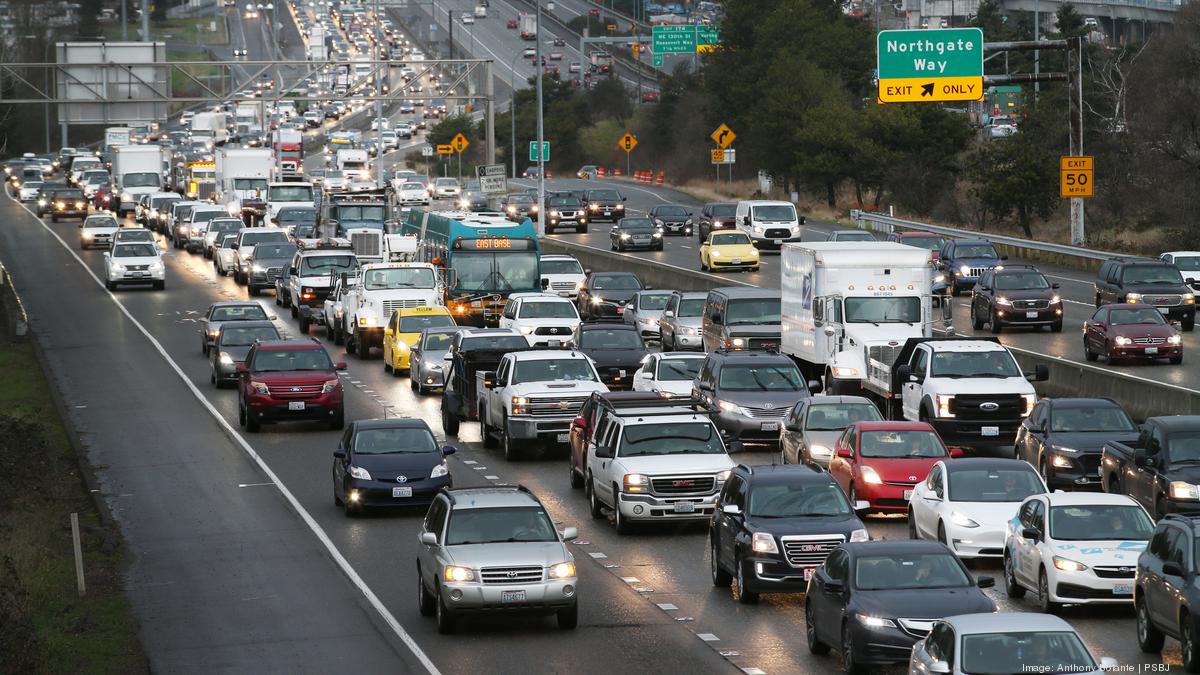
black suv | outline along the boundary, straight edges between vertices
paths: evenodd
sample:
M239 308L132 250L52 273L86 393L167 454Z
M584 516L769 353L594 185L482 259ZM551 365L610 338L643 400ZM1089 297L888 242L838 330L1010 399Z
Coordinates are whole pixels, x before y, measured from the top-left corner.
M576 233L587 233L587 216L582 201L578 198L568 194L548 196L546 202L546 216L545 229L547 234L552 234L557 227L567 226L575 228Z
M647 215L654 220L656 226L662 229L665 235L673 235L690 236L693 231L693 224L692 213L685 207L673 204L665 204L653 207Z
M1200 588L1194 583L1198 570L1198 556L1197 543L1200 539L1200 518L1169 513L1156 526L1147 548L1138 558L1134 587L1137 638L1140 649L1148 654L1162 651L1165 636L1180 640L1185 672L1200 673L1200 618L1194 613L1200 611Z
M1194 327L1196 311L1193 290L1185 281L1175 265L1159 260L1116 258L1105 261L1101 266L1095 284L1095 303L1097 307L1107 304L1137 303L1154 306L1171 319L1180 320L1183 331L1191 331Z
M612 389L628 389L632 388L634 374L640 367L648 352L636 325L620 323L585 323L578 326L572 339L576 349L591 358L603 383Z
M831 474L814 465L740 465L733 469L718 499L709 528L711 572L714 586L727 587L735 580L738 600L746 604L757 602L761 592L805 592L809 578L830 552L845 541L867 541L869 533Z
M1049 326L1053 332L1061 332L1063 327L1063 307L1061 299L1056 291L1060 285L1056 283L1050 283L1036 267L1029 265L1006 265L983 272L972 291L971 314L973 329L979 330L989 323L992 333L1000 333L1004 325Z
M618 190L608 188L592 189L585 191L584 200L587 205L589 216L593 223L601 219L615 222L625 216L625 199Z
M578 291L577 300L579 312L584 320L593 320L603 317L622 317L626 306L638 291L647 289L635 274L628 272L592 272L586 279Z

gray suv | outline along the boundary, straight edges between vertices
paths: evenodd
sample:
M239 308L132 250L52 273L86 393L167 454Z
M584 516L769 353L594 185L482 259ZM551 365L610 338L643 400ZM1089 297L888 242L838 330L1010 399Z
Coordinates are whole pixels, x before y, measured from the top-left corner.
M543 504L523 485L442 490L427 512L419 538L418 567L418 605L422 616L436 616L439 633L453 633L461 614L506 611L555 614L560 628L574 629L578 619L576 562L564 543L578 536L573 526L559 534Z
M712 418L726 439L778 445L784 421L797 402L819 392L822 384L818 381L806 381L794 362L787 356L771 351L721 351L709 353L693 385L692 397L699 400L706 409L713 413Z
M660 322L660 328L663 351L703 350L702 325L702 317L708 292L688 292L674 291L663 312Z

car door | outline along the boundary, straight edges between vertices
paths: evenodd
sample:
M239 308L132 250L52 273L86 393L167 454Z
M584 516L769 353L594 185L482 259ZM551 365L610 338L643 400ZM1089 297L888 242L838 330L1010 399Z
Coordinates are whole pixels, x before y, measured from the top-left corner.
M902 408L905 418L909 420L918 420L920 416L920 408L922 397L922 385L925 378L929 360L929 350L923 346L918 346L910 360L911 375L908 381L901 383L902 403Z
M1148 609L1156 624L1168 628L1171 633L1177 633L1177 622L1179 602L1177 589L1182 589L1185 585L1184 579L1176 575L1168 574L1160 566L1158 572L1160 576L1158 583L1148 585L1147 592ZM1176 527L1168 527L1163 553L1162 563L1173 562L1180 564L1185 571L1188 558L1186 547L1187 539L1181 529Z
M1018 579L1023 586L1030 589L1036 589L1042 561L1041 548L1045 540L1045 526L1046 512L1044 502L1040 499L1032 499L1025 505L1029 508L1023 510L1022 528L1032 529L1039 533L1039 537L1035 540L1029 540L1021 536L1017 537L1015 560ZM1021 535L1021 531L1016 534Z
M660 321L660 344L673 344L674 340L674 318L678 308L679 300L679 296L673 294L664 309L663 317Z
M494 426L499 430L499 426L505 418L506 408L504 398L500 393L506 387L512 371L512 359L506 355L502 360L496 371L494 387L487 397L488 402L487 409L488 416L487 420L490 425Z
M914 526L920 538L933 538L936 531L936 523L944 494L944 465L940 462L933 467L925 482L917 484L914 494L916 498L910 501L914 520Z
M399 319L399 312L393 312L384 330L382 341L382 350L385 363L390 364L394 363L393 356Z
M349 425L341 437L337 450L343 453L341 457L335 458L333 470L334 489L336 495L340 498L345 499L345 488L347 468L353 464L351 454L352 450L354 425Z
M830 460L829 471L844 493L849 494L849 486L853 471L853 462L856 434L855 426L851 424L838 439L833 450L833 455ZM842 452L848 452L852 455L848 458L840 456Z
M794 405L785 419L783 429L781 433L781 463L801 463L801 454L800 449L803 430L803 422L807 406L807 402L803 400Z
M842 624L845 599L845 590L848 586L849 568L848 555L844 549L838 548L829 555L825 563L813 577L815 584L814 592L807 594L806 602L816 603L811 615L815 621L818 637L828 644L841 644L840 628Z
M1106 351L1107 333L1107 324L1109 309L1105 306L1096 310L1090 319L1085 322L1084 331L1085 346L1094 354L1101 354Z
M1138 586L1141 590L1139 596L1145 606L1152 623L1159 624L1164 613L1159 605L1165 600L1162 572L1162 564L1167 557L1171 540L1175 529L1168 525L1160 524L1149 540L1145 554L1139 557Z
M728 481L722 494L721 505L716 510L716 516L718 520L716 531L717 540L715 544L719 562L723 569L734 569L734 564L737 538L743 524L745 505L745 482L742 476L734 474ZM725 513L722 508L726 505L732 505L738 507L739 513L733 514Z
M1145 452L1146 461L1144 466L1137 466L1131 481L1126 486L1128 493L1141 503L1152 514L1156 514L1156 505L1158 482L1157 476L1163 467L1154 464L1166 459L1165 445L1166 439L1161 428L1154 427L1149 429L1146 437Z
M613 497L610 487L614 483L612 474L614 470L615 452L621 425L616 423L606 415L603 436L599 438L595 446L595 451L589 462L589 466L593 466L593 483L592 488L599 501L615 508L616 505L612 503Z
M499 324L499 328L514 328L517 314L517 307L520 301L510 299L502 312Z
M987 295L987 291L991 288L994 275L993 271L987 271L981 275L976 285L972 290L971 305L971 316L986 319L989 313L989 303Z
M1045 442L1045 435L1048 428L1049 418L1052 413L1049 400L1044 399L1036 404L1034 408L1018 427L1016 442L1017 457L1038 467L1038 459Z
M448 502L445 496L439 495L434 501L427 512L423 525L423 532L432 532L437 536L438 544L431 544L419 543L418 550L418 558L422 579L436 579L440 573L441 567L438 556L443 538L448 510ZM431 582L426 587L432 592L437 585Z

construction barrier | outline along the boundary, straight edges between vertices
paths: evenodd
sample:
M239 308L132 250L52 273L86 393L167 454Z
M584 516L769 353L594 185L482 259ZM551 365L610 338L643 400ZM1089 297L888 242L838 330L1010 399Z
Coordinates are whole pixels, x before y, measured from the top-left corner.
M620 169L619 168L615 168L613 169L613 173L612 175L616 177L620 177L622 174Z
M597 176L600 178L604 178L606 174L606 170L602 167L598 167L597 170Z
M661 171L658 174L656 183L660 186L664 184L665 172Z

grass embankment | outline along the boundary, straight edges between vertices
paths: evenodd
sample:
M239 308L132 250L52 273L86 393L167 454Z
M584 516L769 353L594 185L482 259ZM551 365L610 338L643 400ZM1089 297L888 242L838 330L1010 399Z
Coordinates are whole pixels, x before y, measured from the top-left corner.
M0 321L0 434L0 628L0 673L105 673L122 674L148 672L130 606L118 580L122 559L119 532L102 522L80 474L79 464L55 407L49 386L29 341L11 342L2 316ZM72 511L79 514L87 594L82 598L77 595L70 519Z
M204 17L169 19L151 22L150 30L152 39L156 41L212 46L228 45L227 23L224 16L206 16ZM110 41L120 41L122 32L120 21L105 24L103 31L105 38ZM140 20L131 19L128 26L128 38L132 41L139 40L141 25ZM215 21L216 31L210 30Z

